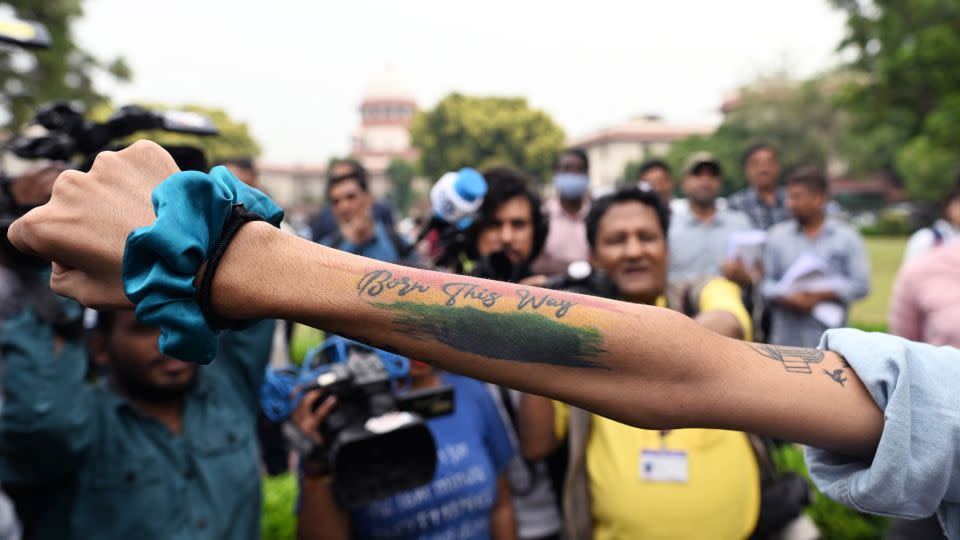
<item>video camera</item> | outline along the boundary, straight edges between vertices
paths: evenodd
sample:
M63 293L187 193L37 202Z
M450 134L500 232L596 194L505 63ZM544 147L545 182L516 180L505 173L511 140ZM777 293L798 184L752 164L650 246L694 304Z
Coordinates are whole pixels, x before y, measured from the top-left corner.
M111 143L141 131L156 129L172 132L207 136L218 135L218 129L208 117L195 113L180 111L169 111L157 112L135 105L124 106L115 111L105 122L97 123L86 120L82 109L68 102L59 101L43 105L36 114L34 123L45 128L46 134L15 139L10 146L11 151L19 157L26 159L42 159L70 161L80 154L83 160L78 170L88 170L94 159L99 152L110 148ZM195 153L202 155L202 150L194 149Z
M16 137L7 147L15 155L24 159L45 159L74 163L69 167L83 171L88 171L99 152L113 148L113 143L142 130L158 129L166 131L209 136L218 134L217 128L208 117L195 113L176 111L155 112L136 105L121 107L104 122L91 122L85 118L83 110L75 104L59 101L44 105L37 112L34 124L43 128L43 134ZM46 263L38 259L28 259L13 248L7 240L6 231L10 224L31 208L14 201L10 190L10 179L0 179L0 248L9 259L23 265L42 266ZM202 150L191 146L166 146L181 170L206 170L207 162Z
M437 447L425 419L451 414L454 408L453 387L445 386L417 391L397 392L396 383L409 375L409 359L333 335L308 354L299 372L268 370L261 398L265 414L273 421L284 421L290 416L306 392L319 389L323 394L318 404L331 395L336 396L337 404L320 429L325 446L314 450L329 463L333 494L343 506L355 507L429 483L434 478L437 462Z

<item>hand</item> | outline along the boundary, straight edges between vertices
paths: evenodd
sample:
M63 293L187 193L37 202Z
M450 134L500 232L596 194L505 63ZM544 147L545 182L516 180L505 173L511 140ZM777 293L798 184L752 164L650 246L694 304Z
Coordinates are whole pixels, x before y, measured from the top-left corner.
M737 258L725 261L722 266L723 275L729 280L742 285L747 285L757 282L762 274L762 268L759 262L751 270Z
M88 173L71 170L62 172L53 184L52 195L48 203L29 212L11 225L8 235L13 244L22 251L54 262L51 286L54 292L73 298L90 307L107 308L129 307L130 303L123 292L121 277L122 258L127 237L134 229L152 224L156 219L151 203L151 193L158 184L179 170L172 157L157 144L149 141L140 141L119 152L101 152Z
M357 246L363 245L369 242L374 235L375 229L373 217L371 212L361 212L352 218L349 222L343 223L340 227L343 237L348 241Z
M320 434L320 426L336 405L336 397L331 395L326 399L317 407L317 403L323 394L319 389L306 394L292 414L290 420L300 431L318 445L323 445L324 442Z
M787 307L803 314L807 314L811 312L814 306L824 300L823 295L819 293L807 292L796 292L782 298L780 303Z
M59 174L66 170L63 163L57 162L39 168L15 177L10 186L10 192L16 204L22 206L37 206L47 203L50 199L54 183Z

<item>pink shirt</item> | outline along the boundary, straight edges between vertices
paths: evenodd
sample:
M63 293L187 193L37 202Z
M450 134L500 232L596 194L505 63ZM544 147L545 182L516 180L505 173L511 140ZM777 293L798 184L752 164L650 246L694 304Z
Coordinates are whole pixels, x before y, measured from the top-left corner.
M889 316L890 332L911 340L924 342L939 346L944 345L960 347L960 243L949 243L909 262L901 269L894 286Z
M557 199L550 199L544 205L544 211L549 219L549 231L544 248L541 254L531 266L531 270L536 274L552 275L566 273L569 263L588 260L589 248L586 236L585 219L590 209L590 200L586 200L577 214L573 217L563 209Z

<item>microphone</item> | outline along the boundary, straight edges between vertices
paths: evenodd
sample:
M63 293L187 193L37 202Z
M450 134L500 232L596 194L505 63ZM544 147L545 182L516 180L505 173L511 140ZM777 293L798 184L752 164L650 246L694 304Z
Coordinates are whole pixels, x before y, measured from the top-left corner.
M451 225L462 231L472 223L473 216L481 206L487 191L487 185L482 175L474 169L468 167L456 172L447 172L432 186L430 196L434 219L445 225Z
M408 247L408 252L428 236L431 231L439 230L444 237L464 231L472 224L474 216L482 204L488 188L486 181L480 173L472 168L466 167L454 172L447 172L432 186L430 194L432 213L430 220L422 229L416 240Z

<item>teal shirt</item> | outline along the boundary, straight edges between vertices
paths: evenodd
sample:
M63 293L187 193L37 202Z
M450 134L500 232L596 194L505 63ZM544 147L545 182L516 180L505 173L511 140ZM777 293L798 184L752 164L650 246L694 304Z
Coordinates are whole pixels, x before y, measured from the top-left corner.
M80 344L67 342L55 355L49 328L39 323L33 314L27 311L8 321L0 336L0 348L4 362L2 385L5 399L0 420L0 481L11 488L27 533L25 538L62 539L258 539L261 499L255 427L259 392L270 349L274 321L264 321L243 332L222 334L220 352L214 362L200 368L197 384L186 399L182 433L174 436L165 426L138 413L127 401L104 386L85 383L86 357Z

